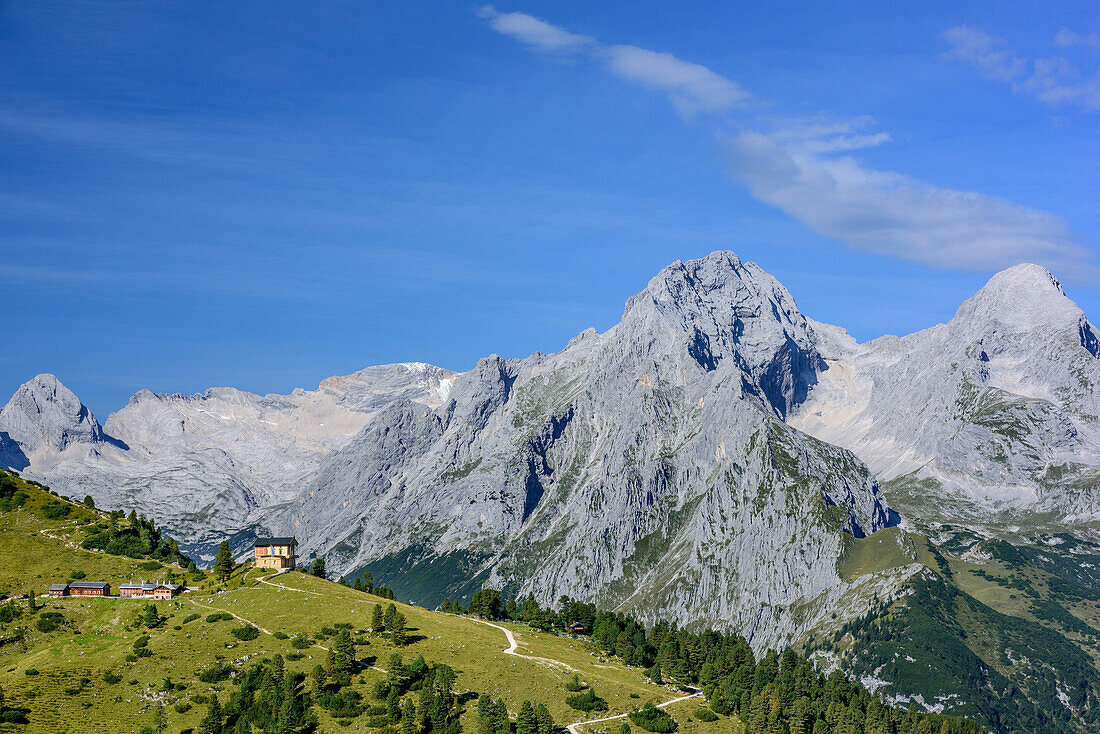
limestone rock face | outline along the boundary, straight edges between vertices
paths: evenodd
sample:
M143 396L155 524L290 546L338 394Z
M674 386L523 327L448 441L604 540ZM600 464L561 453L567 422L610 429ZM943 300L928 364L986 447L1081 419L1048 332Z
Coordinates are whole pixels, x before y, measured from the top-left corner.
M166 524L187 551L208 555L227 534L243 533L264 523L264 511L293 499L327 453L343 445L391 401L401 399L436 407L448 396L454 373L421 362L371 367L348 376L327 378L316 391L296 390L290 395L257 395L230 388L214 388L198 395L165 395L143 390L134 395L125 407L108 418L103 430L75 396L51 376L39 376L21 388L3 412L0 428L13 439L9 445L0 445L0 458L8 465L46 483L59 492L75 496L91 495L99 506L137 510Z
M883 337L860 345L835 327L814 326L828 367L789 421L794 426L828 442L853 450L880 479L894 486L903 514L915 519L979 522L1026 522L1042 514L1057 523L1086 523L1100 518L1100 334L1046 269L1025 263L998 273L972 298L964 303L950 322L904 337Z
M407 583L425 580L419 595L410 585L404 596L428 604L487 580L514 595L533 593L544 603L567 594L639 614L749 630L755 645L779 644L810 628L824 611L811 611L813 601L842 585L837 569L845 531L860 536L888 525L890 513L867 469L851 454L788 427L781 418L804 398L822 362L811 325L799 312L787 290L753 263L742 263L730 253L716 253L704 259L672 264L627 303L621 323L604 333L584 332L559 353L509 361L493 355L456 379L448 401L436 409L399 400L385 410L347 445L323 458L319 474L287 511L284 529L306 539L305 553L324 554L327 565L341 573L362 567L403 572Z
M103 441L103 433L96 419L77 397L52 374L41 374L20 387L5 407L0 412L0 434L5 436L5 441L15 444L26 455L45 450L63 451L74 443L97 443Z

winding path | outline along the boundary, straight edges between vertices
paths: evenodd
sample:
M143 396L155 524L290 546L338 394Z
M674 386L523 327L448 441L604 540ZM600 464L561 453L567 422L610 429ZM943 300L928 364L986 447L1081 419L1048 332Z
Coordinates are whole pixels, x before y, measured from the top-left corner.
M581 674L579 670L561 661L550 658L528 655L518 652L519 644L511 630L501 625L469 616L470 621L495 628L505 634L509 646L501 652L505 654ZM566 725L566 729L572 734L581 734L580 729L587 725L628 718L626 713L601 718L579 721ZM253 625L266 634L273 634L259 625L230 611L206 605L192 598L190 603L217 612L225 612L242 622ZM332 596L323 593L294 588L273 582L263 577L258 577L259 582L284 590L319 596ZM703 690L696 689L690 693L655 705L662 708L702 695ZM385 673L385 670L376 666L370 666L374 670ZM327 647L317 644L314 646L327 651ZM368 600L362 600L363 603L372 603Z
M543 657L526 655L517 652L518 644L511 630L501 625L474 618L470 618L475 622L495 628L503 632L508 640L509 646L503 653L529 660L548 664L555 667L560 667L579 674L578 670L563 662ZM580 727L597 723L628 718L626 713L611 716L575 722L565 727L571 734L580 734ZM657 708L663 708L682 701L702 695L702 690L694 689L692 693L657 704Z

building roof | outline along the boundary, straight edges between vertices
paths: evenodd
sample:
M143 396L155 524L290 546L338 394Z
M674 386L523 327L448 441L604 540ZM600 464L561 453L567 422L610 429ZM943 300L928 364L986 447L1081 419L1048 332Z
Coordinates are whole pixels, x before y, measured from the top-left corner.
M69 588L109 588L109 584L105 582L91 582L80 581L76 582L69 583Z
M256 538L255 542L255 546L290 545L297 545L296 537L272 537L270 538Z
M49 588L50 591L62 591L69 588L69 584L52 584Z

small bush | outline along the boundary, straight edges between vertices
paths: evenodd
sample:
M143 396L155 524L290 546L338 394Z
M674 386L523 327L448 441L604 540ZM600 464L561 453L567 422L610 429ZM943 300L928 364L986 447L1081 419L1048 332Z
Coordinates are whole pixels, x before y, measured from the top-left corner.
M337 634L336 629L330 626L324 626L320 629L319 636L326 637L333 636Z
M195 694L190 697L190 701L195 704L202 705L207 703L209 699L206 695L202 694Z
M70 513L70 506L57 502L53 502L42 507L42 514L46 519L55 520L65 519Z
M704 706L697 709L694 716L699 720L705 722L711 722L716 721L719 717L711 709Z
M284 640L288 639L289 636L285 633L281 631L277 631L273 633L273 637L277 639Z
M24 675L31 676L35 676L39 675L39 671L34 668L29 668L24 671Z
M176 712L180 714L184 714L192 708L191 704L187 702L179 702L173 707Z
M312 641L303 635L300 634L295 636L291 643L293 648L300 649L306 649L312 645Z
M70 572L69 577L75 580L80 580L86 578L86 573L82 570L77 569Z
M231 666L223 662L219 662L199 672L197 676L200 681L210 684L221 682L231 677L233 670Z
M36 621L36 627L40 632L47 633L53 632L57 629L58 625L53 619L45 616L41 616Z
M565 698L565 703L572 708L584 712L604 711L608 710L608 703L603 699L598 697L590 687L582 693Z
M138 656L132 653L128 653L125 657L126 662L133 663L137 662Z
M566 691L573 692L577 692L582 691L585 687L579 680L579 676L576 674L564 685Z
M231 629L231 631L234 636L243 641L248 641L256 639L259 635L259 628L247 624L241 627Z
M297 661L302 659L305 657L305 653L296 652L292 653L288 653L284 658L288 661Z
M112 671L106 671L103 675L103 679L105 683L113 685L121 682L123 677L119 674Z
M215 623L221 621L228 621L234 619L231 614L224 612L219 612L208 615L205 619L206 622L211 623Z
M140 569L144 571L155 571L163 568L163 564L160 562L155 560L151 560L141 563L139 566Z
M677 723L669 713L657 708L652 703L648 703L640 710L636 710L628 714L630 721L645 730L659 734L669 734L677 729Z
M182 620L181 624L185 625L193 621L200 619L201 615L193 613L188 615Z

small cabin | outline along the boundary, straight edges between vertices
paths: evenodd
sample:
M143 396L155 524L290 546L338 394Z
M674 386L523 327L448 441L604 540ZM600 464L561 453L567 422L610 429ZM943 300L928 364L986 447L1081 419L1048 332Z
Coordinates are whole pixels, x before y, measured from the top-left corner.
M587 629L583 623L575 621L567 626L567 631L572 634L577 635L583 635L587 633Z
M52 598L59 598L69 596L69 584L51 584L48 590L48 596Z
M156 600L169 600L186 589L180 584L159 582L157 583L142 583L136 584L132 583L120 585L118 589L119 597L124 598L144 598Z
M296 564L298 543L294 537L276 537L272 538L257 538L254 545L254 555L256 568L271 568L279 570L294 569Z
M118 588L118 594L120 598L136 598L145 596L145 584L131 584L121 584Z
M182 585L171 583L159 583L152 585L152 588L147 595L155 600L169 600L180 593L183 589Z
M69 584L69 596L110 596L110 585L105 582L92 582L78 581Z

